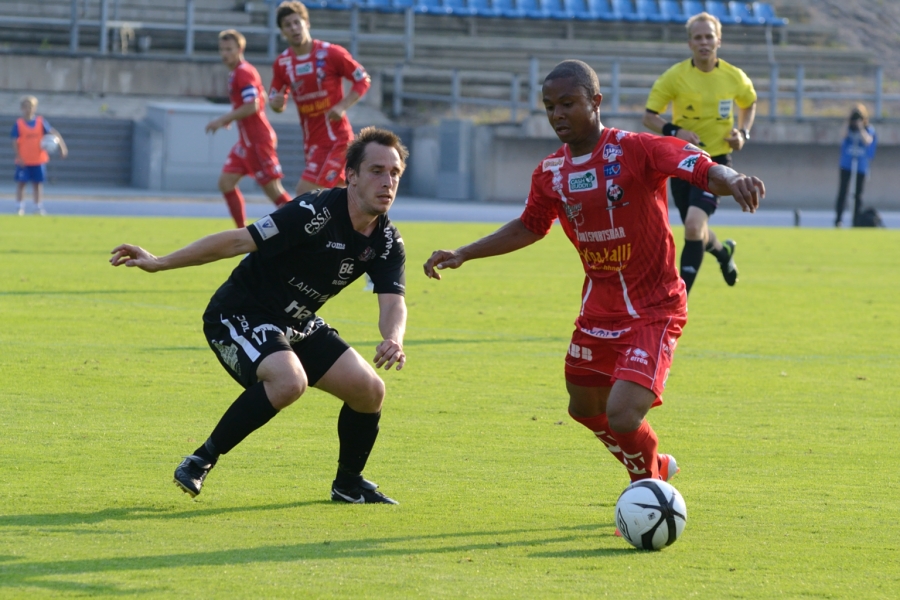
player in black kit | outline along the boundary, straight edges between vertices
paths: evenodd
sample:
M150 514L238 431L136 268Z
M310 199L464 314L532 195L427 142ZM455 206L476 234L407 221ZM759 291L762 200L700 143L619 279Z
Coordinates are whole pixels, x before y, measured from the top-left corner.
M205 336L225 369L245 389L224 414L207 441L175 469L175 484L193 497L200 493L205 478L220 457L298 398L310 385L330 393L344 402L338 421L339 453L337 474L332 487L331 500L344 502L397 504L361 475L377 437L385 387L375 370L315 313L328 300L365 273L371 277L380 307L379 327L383 340L376 348L375 368L402 368L406 358L402 348L407 312L404 298L405 254L401 237L386 215L395 197L408 153L396 134L367 127L347 149L347 187L306 193L247 227L210 235L166 256L157 257L136 246L124 244L114 249L110 262L153 272L202 264L247 254L212 298L203 316Z

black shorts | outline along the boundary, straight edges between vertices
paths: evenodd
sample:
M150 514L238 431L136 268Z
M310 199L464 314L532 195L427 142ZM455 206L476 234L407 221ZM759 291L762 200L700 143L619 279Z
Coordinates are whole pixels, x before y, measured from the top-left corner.
M221 364L240 385L246 389L258 382L256 371L259 364L264 358L276 352L290 350L296 354L307 375L308 384L313 387L350 346L339 336L338 331L330 327L321 318L316 317L301 330L272 324L267 317L253 314L228 314L233 311L219 311L210 307L204 315L204 333L210 346L214 351Z
M688 181L672 177L670 183L674 202L680 214L682 222L685 221L689 207L696 206L710 216L715 212L719 204L717 196L691 185ZM711 157L714 162L730 167L732 163L732 157L730 153Z

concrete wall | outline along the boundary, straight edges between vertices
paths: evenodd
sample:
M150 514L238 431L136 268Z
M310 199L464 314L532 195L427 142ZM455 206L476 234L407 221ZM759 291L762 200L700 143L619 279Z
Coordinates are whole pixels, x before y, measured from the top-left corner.
M843 120L794 123L787 122L764 123L754 126L754 137L741 152L735 155L735 169L758 176L766 182L768 194L765 204L774 208L831 208L834 203L838 179L839 142L843 134ZM483 126L475 128L471 142L472 167L471 196L473 200L500 202L523 202L527 196L532 172L542 158L555 151L560 145L542 117L535 116L524 124ZM900 127L896 124L877 124L880 142L865 193L866 203L883 209L900 210ZM633 131L644 131L638 119L607 119L606 124Z

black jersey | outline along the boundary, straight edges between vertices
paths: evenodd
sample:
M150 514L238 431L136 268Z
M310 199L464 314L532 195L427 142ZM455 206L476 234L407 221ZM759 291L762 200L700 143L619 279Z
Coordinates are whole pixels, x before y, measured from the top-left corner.
M380 216L372 234L367 237L354 230L349 216L347 191L344 187L308 193L298 197L247 227L259 250L245 257L211 299L210 308L228 308L249 313L267 315L278 325L295 326L307 323L324 303L366 272L374 282L374 293L405 294L405 252L399 232L386 215Z

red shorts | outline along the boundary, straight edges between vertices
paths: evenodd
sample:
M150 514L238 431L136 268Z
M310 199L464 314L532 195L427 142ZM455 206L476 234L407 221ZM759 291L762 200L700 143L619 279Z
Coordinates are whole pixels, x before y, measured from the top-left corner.
M310 147L306 157L305 169L301 176L302 179L322 187L331 188L345 185L345 179L344 172L346 164L346 157L347 143L333 146L326 146L314 145Z
M253 176L260 186L264 186L272 181L283 178L282 169L278 160L274 143L270 141L264 142L255 142L249 145L240 140L232 148L223 167L222 172Z
M684 315L645 319L625 319L610 321L591 321L581 317L577 320L566 360L565 371L566 380L575 385L587 387L609 387L617 380L630 381L653 391L657 397L653 407L662 403L661 395L670 371L674 351L687 319Z

